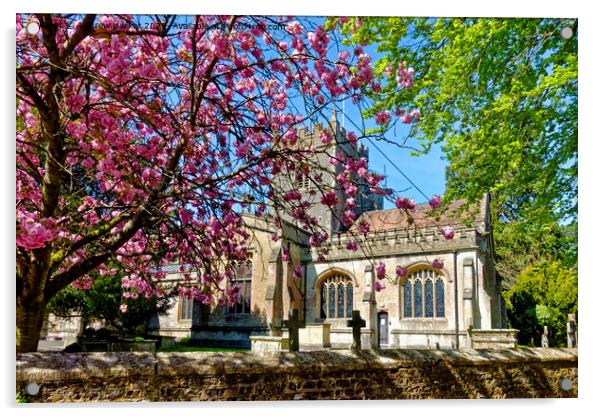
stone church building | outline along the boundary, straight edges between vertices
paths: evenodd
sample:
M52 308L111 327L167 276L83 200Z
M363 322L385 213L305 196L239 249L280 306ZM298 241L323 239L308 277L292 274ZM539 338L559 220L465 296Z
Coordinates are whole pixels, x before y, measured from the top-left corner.
M330 235L327 259L321 259L318 250L309 246L307 234L290 219L283 221L282 231L268 223L251 217L246 218L252 237L248 262L239 268L235 283L241 286L239 302L235 305L204 305L181 296L169 312L152 320L152 331L156 334L179 338L189 337L199 345L250 347L252 339L279 339L288 337L282 323L294 308L305 326L300 332L300 349L349 348L352 341L352 330L347 323L355 309L367 323L362 330L362 348L468 348L482 346L515 346L515 332L502 329L507 327L500 279L495 272L488 197L484 197L473 216L453 214L464 205L463 201L452 201L447 209L436 216L428 205L417 205L409 219L400 208L383 210L382 197L369 193L367 184L358 183L362 197L358 203L356 224L345 229L338 220L337 211L315 206L313 213ZM345 140L346 130L339 125L335 113L325 128L317 123L311 130L300 129L300 139L318 142L318 135L325 129L332 129L337 139L317 161L321 168L336 176L338 168L328 163L328 156L342 151L355 157L368 157L368 150L362 146L355 147ZM385 289L375 291L376 265L382 262L386 267ZM167 282L176 284L181 282L180 266L166 267ZM297 177L293 185L298 191L309 192L312 183ZM452 226L456 234L449 241L440 232L442 226ZM356 227L361 221L370 225L370 231L364 235ZM356 252L345 247L354 239L358 241L360 248ZM395 271L398 265L408 270L405 276L397 277ZM294 275L294 266L302 265L301 277ZM270 237L277 232L282 236L277 242ZM442 264L442 268L432 268L436 259ZM340 189L339 201L345 201Z

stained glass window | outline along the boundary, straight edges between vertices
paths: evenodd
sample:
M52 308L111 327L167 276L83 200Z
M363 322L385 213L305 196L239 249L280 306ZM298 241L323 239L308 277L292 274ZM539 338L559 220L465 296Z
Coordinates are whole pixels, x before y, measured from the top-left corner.
M321 299L320 316L322 319L326 318L327 314L327 286L322 284L321 289Z
M191 320L193 312L193 305L194 299L184 296L179 296L179 314L178 318L181 320Z
M345 313L344 306L344 298L345 292L343 283L342 282L337 285L338 290L337 303L337 317L339 318L343 318Z
M403 318L445 318L445 298L444 281L441 274L437 271L430 269L420 269L409 275L403 283L403 290L400 291L401 301L403 308L402 314Z
M445 317L445 309L444 286L444 282L442 278L437 279L435 286L436 288L435 298L436 296L436 317Z
M346 297L346 317L351 317L352 315L353 303L353 287L351 283L346 284L346 292L347 290Z
M251 280L243 282L244 294L244 311L248 313L250 313L251 309Z
M433 282L431 278L427 278L425 281L425 317L429 318L434 316L433 313Z
M414 282L414 316L417 317L422 317L422 280L420 279L415 279Z
M412 294L411 283L410 279L407 279L405 284L404 287L404 303L403 301L404 308L404 312L403 316L406 318L411 318L412 316Z
M335 292L336 288L334 284L330 284L329 286L328 284L329 294L329 312L328 317L331 318L335 318Z
M322 282L319 289L320 297L320 317L323 319L336 319L351 318L353 306L353 286L350 278L338 274L329 277Z
M237 302L228 308L228 313L234 314L249 313L251 312L251 300L252 278L252 265L250 261L238 265L235 271L235 275L230 283L233 285L237 285L240 287Z

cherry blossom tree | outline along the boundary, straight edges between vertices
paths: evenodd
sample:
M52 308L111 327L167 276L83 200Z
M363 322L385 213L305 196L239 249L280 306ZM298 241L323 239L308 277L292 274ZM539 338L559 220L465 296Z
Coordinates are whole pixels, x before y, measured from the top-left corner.
M335 34L310 19L228 16L158 17L119 15L17 15L17 129L16 134L17 352L36 351L45 305L60 290L70 285L84 289L90 286L94 274L113 275L116 271L106 264L118 260L129 273L121 279L124 291L147 297L155 296L151 280L164 278L160 266L177 260L198 270L200 288L189 294L206 303L216 300L233 301L237 287L226 284L236 263L246 258L249 232L243 221L244 213L268 218L278 225L280 212L286 212L311 235L310 243L317 246L329 238L307 212L311 203L297 192L278 185L274 175L292 177L313 172L312 161L319 149L300 140L296 129L337 102L349 98L359 101L365 88L378 89L369 57L361 48L344 48ZM346 206L353 208L355 166L343 155L332 162L344 166L337 180L350 196ZM387 192L378 186L382 177L363 168L360 173L374 192ZM330 207L336 202L326 186L320 202ZM347 224L354 221L350 208L342 214ZM387 115L379 115L380 122L388 122ZM335 138L324 135L324 144ZM357 136L347 138L355 144Z
M113 276L121 281L124 297L158 297L156 281L166 277L161 266L178 261L185 280L195 271L198 285L181 293L207 304L234 302L239 286L227 284L240 262L246 261L251 230L245 222L246 215L262 218L279 228L286 216L307 233L309 245L322 246L330 237L310 213L313 203L332 208L346 229L354 223L359 180L372 192L383 194L410 216L416 202L381 187L382 176L368 170L366 159L342 153L328 155L331 164L338 166L334 186L324 175L316 161L335 139L356 146L369 132L350 132L342 139L327 129L319 136L320 145L302 140L297 130L310 120L329 115L332 108L347 98L357 104L380 91L380 79L374 75L370 56L358 45L343 45L336 29L338 24L348 24L347 18L331 19L323 26L319 20L286 17L205 16L45 15L17 15L17 129L16 134L17 352L36 351L45 307L58 292L70 285L84 291L92 286L95 276ZM399 109L374 115L379 135L398 123L413 123L421 117L417 110ZM290 186L308 176L318 193L311 199ZM404 66L398 69L399 88L411 88L414 73ZM377 290L384 288L385 266L379 262ZM440 197L434 196L429 203L434 210L440 206ZM358 223L358 233L369 233L369 225ZM346 201L338 201L336 189L344 190ZM365 249L356 241L351 241L349 250ZM445 238L453 238L453 229L441 230ZM296 264L293 274L299 279L302 268ZM109 265L119 263L121 273Z

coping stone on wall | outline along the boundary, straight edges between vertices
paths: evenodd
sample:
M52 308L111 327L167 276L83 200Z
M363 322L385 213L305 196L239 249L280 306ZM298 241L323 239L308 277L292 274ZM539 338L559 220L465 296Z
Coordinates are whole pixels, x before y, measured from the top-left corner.
M135 352L89 353L27 353L17 355L17 368L16 379L17 383L86 379L94 377L121 377L135 375L161 375L170 376L200 374L233 374L243 372L249 374L255 374L267 371L290 371L295 369L327 371L331 369L342 368L359 370L375 366L386 367L421 367L444 363L459 366L475 366L497 364L561 361L578 362L577 349L559 348L521 348L502 350L465 350L461 351L441 350L388 350L379 352L363 351L356 353L349 351L275 352L258 355L247 352L199 352L159 353L155 354Z

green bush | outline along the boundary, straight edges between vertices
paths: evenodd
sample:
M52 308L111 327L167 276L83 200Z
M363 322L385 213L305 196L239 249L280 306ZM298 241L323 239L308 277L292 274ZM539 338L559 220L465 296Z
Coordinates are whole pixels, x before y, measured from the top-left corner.
M58 316L68 318L74 316L81 316L85 321L98 320L104 320L112 330L125 337L141 337L145 335L148 322L152 315L165 313L169 308L173 294L173 290L165 290L163 296L146 299L141 293L136 299L131 297L126 299L122 296L124 290L121 285L121 274L113 276L105 276L97 275L93 277L93 283L90 289L82 290L69 286L55 295L48 305L48 311ZM119 310L121 304L127 305L127 312L123 313Z
M508 318L513 328L519 329L518 340L520 344L529 345L540 345L541 336L544 324L548 326L550 346L566 346L566 325L568 313L577 313L577 270L565 267L558 261L549 262L545 261L526 268L517 278L515 285L503 294L507 304Z
M27 396L23 394L20 390L16 390L16 403L28 403L28 401Z
M191 344L191 338L189 337L184 337L177 341L177 344L180 346L190 346Z

